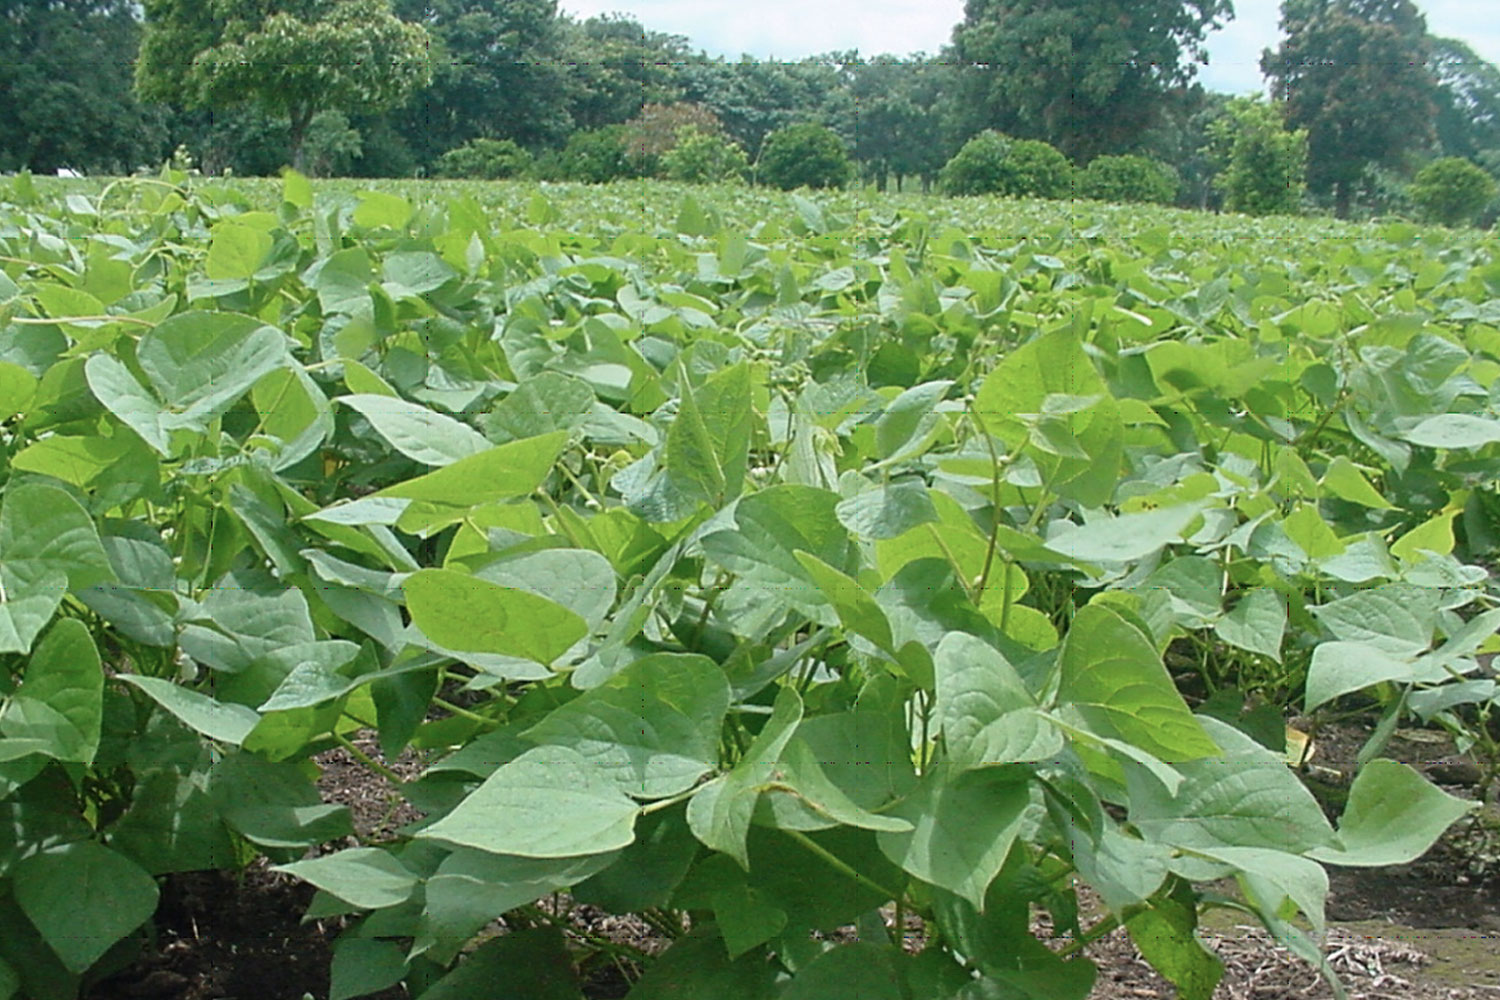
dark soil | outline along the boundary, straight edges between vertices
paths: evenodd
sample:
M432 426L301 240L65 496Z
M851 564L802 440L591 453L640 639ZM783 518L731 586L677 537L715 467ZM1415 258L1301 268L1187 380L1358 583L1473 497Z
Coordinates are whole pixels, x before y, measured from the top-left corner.
M1355 1000L1466 1000L1500 997L1500 812L1493 806L1454 827L1427 856L1409 865L1377 870L1331 869L1330 930L1323 947ZM145 958L91 991L91 1000L300 1000L307 994L326 999L331 946L343 927L339 919L302 923L312 889L257 862L240 875L216 872L186 873L165 879L154 939ZM1324 1000L1334 995L1311 968L1279 948L1259 929L1210 918L1201 936L1225 963L1225 976L1214 996L1220 1000ZM324 799L350 806L360 837L379 841L416 817L384 780L344 750L320 756ZM1176 993L1139 955L1124 931L1091 944L1088 953L1101 969L1092 1000L1166 1000ZM1309 784L1334 814L1369 727L1350 724L1322 727L1314 733L1315 750L1305 766ZM1432 733L1401 731L1383 755L1406 761L1455 794L1471 796L1478 769ZM669 943L644 922L577 905L564 911L575 929L655 954ZM638 968L605 960L579 971L589 1000L625 997ZM909 950L920 949L925 934L918 921L904 935ZM390 766L403 775L419 772L418 762L404 758ZM394 987L374 996L378 1000L402 1000L405 989ZM355 744L378 760L372 740Z

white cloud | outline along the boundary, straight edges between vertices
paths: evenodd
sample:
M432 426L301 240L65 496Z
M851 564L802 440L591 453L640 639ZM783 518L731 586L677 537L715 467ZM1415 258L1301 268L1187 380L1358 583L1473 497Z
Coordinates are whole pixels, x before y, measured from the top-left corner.
M687 36L692 47L734 59L744 52L759 58L796 59L815 54L856 49L865 54L935 52L950 41L952 28L963 16L963 0L758 0L754 5L723 0L562 0L562 9L579 18L614 12L632 15L648 29ZM1209 38L1210 65L1200 68L1199 79L1209 88L1241 94L1264 87L1258 63L1263 49L1278 44L1280 0L1236 0L1237 17ZM1462 39L1483 57L1500 65L1500 19L1497 15L1497 0L1428 0L1420 3L1433 34Z

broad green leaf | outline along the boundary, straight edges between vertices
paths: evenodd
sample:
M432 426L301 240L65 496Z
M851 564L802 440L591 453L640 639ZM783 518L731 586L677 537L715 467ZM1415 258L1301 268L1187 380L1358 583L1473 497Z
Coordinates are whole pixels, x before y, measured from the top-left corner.
M403 229L411 217L413 209L410 203L400 196L377 190L366 190L359 194L359 203L353 212L353 220L357 225L369 228L380 228Z
M53 848L21 860L13 870L13 893L23 911L70 972L81 973L93 965L110 947L150 919L158 902L158 888L150 875L123 855L88 840Z
M1073 705L1099 735L1117 738L1169 763L1198 759L1217 753L1218 749L1188 709L1166 669L1152 641L1114 609L1092 603L1077 611L1060 653L1061 674L1060 703Z
M1419 560L1423 551L1446 555L1453 552L1455 542L1453 530L1453 522L1459 511L1450 511L1438 515L1410 530L1390 546L1390 553L1405 562L1414 562Z
M501 400L482 420L483 429L490 439L498 443L529 438L561 430L570 431L582 424L591 412L596 401L594 390L585 382L557 372L544 371L520 384Z
M139 772L128 810L111 828L109 845L143 866L154 876L183 871L237 868L242 862L243 846L237 844L221 819L207 791L207 778L202 772L186 773L165 766L165 761L151 761L164 769ZM207 756L194 734L184 732L193 750Z
M834 510L838 519L852 534L870 540L893 539L922 524L939 521L939 517L925 485L918 481L904 481L864 492L840 502Z
M163 422L168 415L162 404L138 381L124 364L111 356L100 354L89 358L84 366L89 389L102 405L164 457L170 455L169 431Z
M1359 468L1345 456L1338 456L1329 464L1322 481L1323 489L1336 497L1371 508L1389 510L1396 509L1369 482Z
M1332 843L1334 834L1316 800L1287 766L1283 755L1267 749L1233 727L1207 716L1197 717L1204 731L1223 750L1214 756L1174 764L1183 780L1175 795L1133 765L1127 765L1130 821L1149 840L1186 848L1262 848L1299 854Z
M1311 609L1316 618L1339 640L1364 643L1396 656L1412 655L1429 648L1436 621L1438 596L1430 589L1404 584L1390 584L1357 592Z
M496 853L536 858L566 857L617 850L631 843L637 807L608 776L601 775L585 757L566 747L543 746L529 751L498 769L443 819L419 832L418 836Z
M48 755L62 761L92 764L100 742L103 713L104 673L98 652L88 627L76 619L63 619L48 632L32 653L19 690L13 694L0 721L0 732L10 739L33 739L46 741Z
M418 877L407 869L389 851L370 847L359 847L288 864L274 866L272 870L289 873L359 908L378 909L397 905L407 900L418 884Z
M0 361L0 422L10 419L14 415L25 412L30 404L37 386L37 379L25 369L8 361Z
M1276 915L1282 913L1285 902L1290 901L1309 919L1315 933L1322 933L1325 925L1324 906L1329 886L1326 870L1316 861L1282 850L1260 847L1217 846L1195 849L1202 856L1232 865L1240 870L1241 887L1249 901L1264 913Z
M262 432L280 442L272 470L279 471L297 463L317 449L334 431L334 418L328 401L315 381L301 368L288 367L274 370L261 377L252 388L251 401L260 418Z
M170 425L202 428L210 419L223 413L266 373L290 362L285 334L254 317L228 313L193 311L172 316L143 335L136 349L137 361L159 398L171 412Z
M1394 654L1369 642L1323 642L1314 649L1307 675L1305 709L1309 712L1335 698L1385 681L1412 682L1418 678L1419 670L1412 659Z
M876 814L860 807L840 788L829 779L806 742L794 739L787 745L773 781L773 787L792 795L812 811L838 824L863 829L901 833L913 829L912 824L904 819Z
M354 937L341 937L334 946L330 969L329 1000L348 1000L378 992L396 984L406 975L408 965L401 946L391 941Z
M608 865L573 887L573 896L577 901L599 906L610 912L636 912L653 907L665 907L699 854L699 845L686 823L685 806L641 816L637 823L635 841L616 856L611 856Z
M273 241L271 235L263 230L238 223L231 219L216 223L213 227L204 266L204 273L211 281L251 279L272 249Z
M1377 758L1360 770L1350 788L1348 800L1339 822L1336 845L1319 848L1310 855L1321 862L1345 866L1372 867L1406 864L1424 855L1447 828L1477 807L1476 803L1447 794L1406 764Z
M649 965L644 974L631 990L631 1000L765 1000L778 995L774 983L774 969L761 954L751 954L734 961L729 959L724 942L713 928L695 928L693 932L678 939Z
M485 437L466 424L407 400L379 395L348 395L334 399L358 411L399 452L420 463L436 466L448 466L490 449L492 445Z
M877 456L885 462L895 461L918 453L940 420L933 410L953 383L949 379L921 384L904 391L888 404L875 426Z
M687 816L692 832L706 847L731 856L748 872L749 862L746 841L756 801L775 770L776 764L802 718L803 702L792 687L783 687L777 696L773 713L733 770L702 786L689 801Z
M448 855L426 882L423 912L412 949L413 955L424 955L440 963L448 963L480 931L500 914L571 886L609 866L620 857L618 852L556 859L519 857L460 847Z
M91 436L52 436L34 442L16 454L12 461L13 468L55 478L81 489L90 487L110 473L132 473L144 484L158 481L158 473L151 455L133 435L117 434L113 437Z
M940 764L924 774L912 794L888 811L890 815L909 821L915 829L908 833L883 832L878 835L879 846L887 858L917 878L961 896L977 908L983 908L986 889L1001 868L1020 830L1029 800L1028 772L1021 768L997 767L963 771Z
M906 957L893 946L861 941L856 941L835 947L823 953L798 971L782 994L782 1000L903 1000L899 963Z
M340 250L312 265L303 275L304 282L316 292L322 310L325 315L340 313L368 316L374 306L369 289L373 276L369 255L362 246Z
M743 487L754 414L751 398L752 383L748 364L742 363L712 376L695 390L682 378L678 412L667 431L665 450L665 464L671 478L685 493L719 507L740 494Z
M60 604L66 590L76 591L112 579L114 574L90 516L67 492L52 486L30 483L9 487L0 506L0 652L25 653Z
M787 924L787 913L768 901L763 893L741 881L714 893L712 901L715 921L723 938L730 959L734 960L776 936Z
M614 605L617 594L615 573L607 558L589 549L568 548L564 549L545 549L489 563L477 569L475 576L493 583L526 591L551 600L573 611L585 621L591 631L601 628ZM485 524L483 514L470 519L476 523ZM525 506L500 508L500 510L528 510Z
M730 701L730 687L722 669L706 656L660 653L638 659L601 685L591 689L557 709L523 735L540 744L568 747L587 760L597 773L613 781L620 791L641 799L665 798L691 788L716 763L721 726Z
M290 168L284 168L282 172L282 196L284 202L304 210L312 208L313 204L313 186L306 176Z
M456 272L437 255L429 251L398 251L388 255L382 263L382 272L385 279L384 289L395 299L418 298L426 293L437 290L457 276Z
M422 992L423 1000L582 1000L574 969L574 960L562 931L555 927L540 927L489 939L468 954L458 966Z
M869 641L884 652L894 655L895 650L890 627L884 613L871 595L854 580L807 552L798 551L794 554L805 570L833 607L845 629Z
M247 752L237 751L219 759L210 772L209 794L224 821L241 835L259 845L276 848L305 848L354 833L349 808L322 803L322 796L299 765L289 762L270 762Z
M936 679L937 715L949 761L959 768L1047 759L1063 749L1061 734L1035 712L1036 700L1009 662L999 651L971 635L955 632L942 639L933 655Z
M1202 512L1199 504L1188 504L1146 512L1098 517L1081 526L1056 526L1045 542L1048 549L1079 562L1128 562L1146 558L1169 544L1178 541L1192 520Z
M1126 926L1133 942L1155 969L1176 986L1179 1000L1211 1000L1224 971L1224 965L1215 954L1207 949L1195 933L1198 921L1195 908L1169 897L1156 900L1126 920Z
M448 649L464 652L492 653L529 659L547 666L589 633L588 624L577 613L555 602L520 589L502 586L459 571L427 569L411 575L402 583L413 624L436 643Z
M422 500L468 508L528 495L542 483L553 468L567 442L567 434L560 431L538 437L513 442L473 454L426 475L383 489L372 496Z
M1287 623L1286 603L1282 596L1270 588L1256 588L1242 597L1231 611L1214 625L1214 632L1226 642L1238 648L1269 657L1277 662L1281 662L1281 647Z
M1472 449L1500 441L1500 421L1471 415L1450 413L1429 417L1402 435L1409 442L1420 446L1443 449Z

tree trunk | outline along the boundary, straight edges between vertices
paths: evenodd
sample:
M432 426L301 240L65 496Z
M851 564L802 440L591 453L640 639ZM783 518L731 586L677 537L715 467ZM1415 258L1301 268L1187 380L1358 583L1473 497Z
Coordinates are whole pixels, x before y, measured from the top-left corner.
M1340 219L1347 219L1350 213L1351 201L1350 183L1345 180L1338 180L1335 185L1334 191L1335 197L1335 216Z
M313 116L310 108L296 110L291 114L289 122L289 138L291 166L300 173L307 173L304 156L304 145L309 125Z

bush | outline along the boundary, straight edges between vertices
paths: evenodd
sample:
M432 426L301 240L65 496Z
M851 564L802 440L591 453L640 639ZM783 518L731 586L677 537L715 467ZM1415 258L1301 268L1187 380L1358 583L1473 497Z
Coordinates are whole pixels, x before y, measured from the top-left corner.
M1170 204L1176 199L1180 179L1175 170L1169 165L1147 157L1135 155L1101 156L1089 163L1079 176L1079 193L1086 198L1116 203L1143 203Z
M758 177L766 183L787 190L803 187L819 188L840 187L852 180L854 170L845 145L837 134L823 126L812 124L799 124L778 129L767 137L758 166Z
M597 183L647 176L656 173L655 157L632 156L628 149L629 129L624 125L610 125L602 128L575 132L570 136L564 149L538 164L538 171L545 179Z
M712 111L701 105L688 102L680 102L672 104L647 103L635 118L625 124L628 130L626 142L627 150L631 155L639 157L660 157L676 147L686 129L694 129L706 135L718 135L723 133L722 123Z
M362 153L362 138L360 132L352 127L347 117L339 110L326 110L311 118L303 144L302 154L306 168L311 175L320 177L347 175L353 163Z
M1419 171L1409 189L1410 198L1427 219L1449 227L1475 220L1496 196L1496 184L1493 178L1478 166L1463 158L1449 157L1433 161Z
M1232 99L1224 115L1208 125L1209 143L1205 150L1221 169L1213 184L1224 193L1226 209L1254 215L1279 214L1298 214L1304 190L1308 152L1307 130L1288 131L1285 127L1281 107L1255 96Z
M998 194L1019 197L1060 198L1072 193L1074 169L1067 156L1043 141L1014 139L992 130L987 130L970 139L944 166L939 181L942 191L954 195Z
M675 146L661 157L662 172L667 179L693 183L718 183L728 181L743 181L749 170L748 156L740 146L722 135L706 133L691 126L679 131Z
M438 177L451 178L497 180L525 176L530 172L533 162L531 154L510 139L497 140L484 138L476 138L463 145L447 151L437 161L436 170Z

